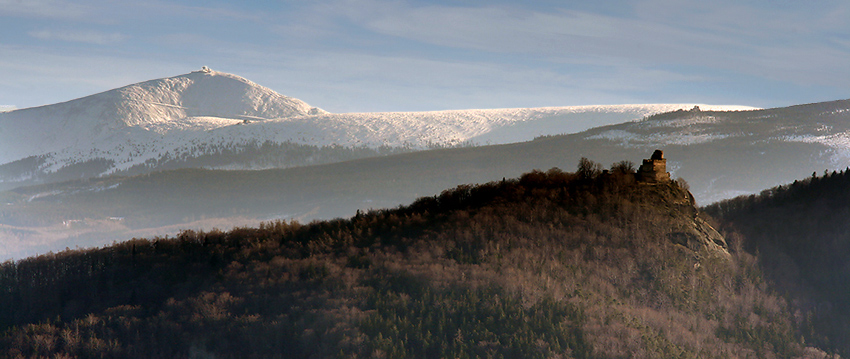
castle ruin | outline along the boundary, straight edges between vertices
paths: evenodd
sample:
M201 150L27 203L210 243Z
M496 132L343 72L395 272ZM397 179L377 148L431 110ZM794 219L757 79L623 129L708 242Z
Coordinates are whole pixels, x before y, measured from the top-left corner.
M666 160L664 157L662 150L655 150L650 159L644 159L642 165L640 166L637 174L640 181L650 183L670 182L670 174L666 170Z

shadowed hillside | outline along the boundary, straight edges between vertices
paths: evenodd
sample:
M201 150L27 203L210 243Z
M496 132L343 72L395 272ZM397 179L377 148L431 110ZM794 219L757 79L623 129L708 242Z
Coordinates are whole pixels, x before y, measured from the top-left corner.
M809 178L766 190L758 195L744 196L720 202L707 207L706 211L721 219L728 231L739 231L746 241L746 249L752 253L758 253L761 263L772 281L793 301L798 316L805 319L804 329L808 340L817 345L840 351L845 356L850 355L850 290L850 265L847 260L850 256L850 171L824 173L821 177L815 173Z
M385 357L602 358L660 357L700 358L825 356L821 351L803 347L785 301L769 292L753 257L730 246L703 220L683 182L640 183L630 162L620 162L604 173L599 165L583 158L575 174L554 169L476 186L463 185L402 207L358 213L353 218L303 224L279 221L225 232L186 232L175 238L139 239L99 249L71 251L2 264L0 283L0 357L120 357L157 358L190 357L247 358Z

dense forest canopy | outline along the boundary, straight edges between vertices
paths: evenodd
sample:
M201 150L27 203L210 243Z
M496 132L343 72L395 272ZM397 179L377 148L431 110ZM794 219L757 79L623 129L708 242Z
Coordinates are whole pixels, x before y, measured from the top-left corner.
M746 239L745 246L749 252L758 254L761 263L773 284L794 303L799 316L805 318L803 328L809 341L816 345L838 351L846 356L850 354L850 267L850 197L850 170L826 172L819 176L816 172L806 179L765 190L758 195L743 196L710 205L704 209L722 221L724 227L729 231L737 231Z
M275 221L257 227L203 233L187 231L174 238L137 239L97 249L73 250L2 264L0 272L0 357L184 358L189 357L248 358L480 357L501 358L635 358L825 357L826 353L806 346L786 301L770 291L755 258L742 249L743 241L709 240L711 230L681 180L650 184L637 181L632 163L620 162L607 171L591 161L583 160L575 174L554 169L481 185L462 185L402 207L358 213L353 218L307 223Z

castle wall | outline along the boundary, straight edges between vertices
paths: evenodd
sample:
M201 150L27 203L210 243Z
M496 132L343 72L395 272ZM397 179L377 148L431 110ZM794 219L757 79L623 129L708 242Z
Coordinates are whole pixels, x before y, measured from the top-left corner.
M663 152L660 150L656 150L652 155L650 159L644 159L642 164L639 168L638 173L639 180L646 182L663 182L670 181L670 175L666 170L666 160L663 156Z

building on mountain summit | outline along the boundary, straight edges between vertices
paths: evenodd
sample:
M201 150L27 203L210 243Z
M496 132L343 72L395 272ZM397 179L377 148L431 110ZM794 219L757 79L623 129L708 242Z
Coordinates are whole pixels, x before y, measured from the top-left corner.
M644 159L642 164L639 168L637 175L638 175L638 180L642 182L655 183L670 181L670 174L666 170L666 160L664 157L662 150L655 150L650 159Z

